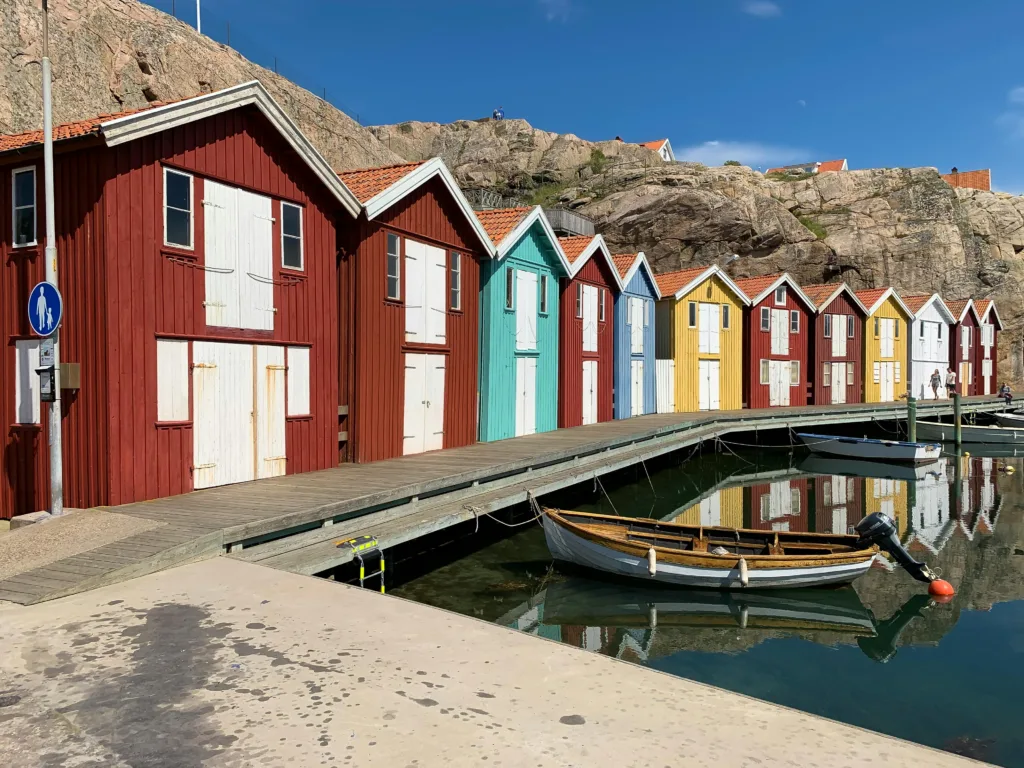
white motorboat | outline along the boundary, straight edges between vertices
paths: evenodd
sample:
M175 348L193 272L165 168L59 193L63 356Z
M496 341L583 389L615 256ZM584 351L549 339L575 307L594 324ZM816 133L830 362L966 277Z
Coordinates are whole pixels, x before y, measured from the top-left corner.
M808 433L796 433L804 445L814 453L826 456L899 463L923 464L937 461L941 455L941 446L936 443L911 442L837 436ZM926 436L929 440L937 438Z
M1024 429L1024 414L1016 413L993 413L992 416L999 426Z
M1002 426L985 426L961 425L961 439L963 443L993 444L1004 445L1024 445L1024 426L1017 428ZM954 425L939 422L923 421L918 420L917 429L919 435L927 439L948 442L954 442Z

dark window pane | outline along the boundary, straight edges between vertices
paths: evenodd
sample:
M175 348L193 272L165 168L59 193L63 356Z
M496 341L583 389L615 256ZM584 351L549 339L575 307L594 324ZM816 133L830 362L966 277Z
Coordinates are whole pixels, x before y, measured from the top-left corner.
M282 217L283 233L288 236L301 237L301 216L299 207L286 204L282 206Z
M16 210L15 214L15 223L14 227L15 235L14 245L24 245L32 243L36 241L35 231L34 208Z
M167 243L184 247L191 247L191 217L188 212L171 209L166 210L167 227L166 235Z
M15 207L27 206L35 204L35 173L28 171L15 174L14 189L15 199L14 203Z
M283 266L298 269L302 269L302 261L301 240L298 238L285 236L282 242L282 260Z
M387 279L387 294L389 298L395 299L399 299L399 283L397 277L389 276Z
M399 253L399 236L392 234L388 234L387 239L387 250L388 254L397 260Z
M185 175L171 172L167 172L166 177L166 204L170 207L187 211L191 211L191 178Z

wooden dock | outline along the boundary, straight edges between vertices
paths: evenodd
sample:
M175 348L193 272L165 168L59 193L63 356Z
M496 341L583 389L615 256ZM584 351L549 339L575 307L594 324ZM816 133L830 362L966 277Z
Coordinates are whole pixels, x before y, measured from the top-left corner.
M194 492L189 494L110 508L111 512L160 523L159 527L0 580L0 600L31 604L114 583L190 561L224 554L298 573L315 574L349 561L350 554L334 546L334 541L370 533L386 548L526 501L528 492L540 496L719 436L761 430L905 419L905 403L797 407L690 414L661 414L621 420L373 463L341 467ZM980 397L964 399L964 413L1002 410L1002 400ZM917 404L920 419L951 414L951 401L928 401Z

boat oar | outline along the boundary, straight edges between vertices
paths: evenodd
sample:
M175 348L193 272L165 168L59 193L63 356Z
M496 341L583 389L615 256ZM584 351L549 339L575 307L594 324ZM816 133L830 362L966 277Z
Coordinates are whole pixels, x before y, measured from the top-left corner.
M858 547L865 548L875 545L892 556L914 579L929 584L929 594L939 597L950 597L955 593L952 585L938 577L925 563L916 561L902 545L897 535L897 526L889 516L879 511L862 519L854 528L859 537Z

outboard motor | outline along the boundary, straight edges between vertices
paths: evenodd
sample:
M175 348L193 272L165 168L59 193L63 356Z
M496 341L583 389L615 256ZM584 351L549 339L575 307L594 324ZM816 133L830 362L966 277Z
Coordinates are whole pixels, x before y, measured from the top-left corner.
M894 520L884 513L876 512L862 519L855 527L855 531L859 536L858 545L866 547L872 545L878 545L880 549L888 553L916 580L930 584L938 578L925 563L916 561L901 544L898 538L898 530Z

